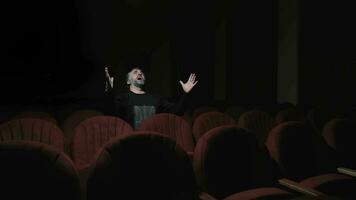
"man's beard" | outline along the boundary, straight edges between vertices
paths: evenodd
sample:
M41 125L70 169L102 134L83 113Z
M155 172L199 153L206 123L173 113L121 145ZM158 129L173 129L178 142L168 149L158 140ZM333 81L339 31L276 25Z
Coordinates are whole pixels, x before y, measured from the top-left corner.
M141 80L134 80L133 83L134 86L141 88L144 86L145 82L145 80L143 79L139 79Z

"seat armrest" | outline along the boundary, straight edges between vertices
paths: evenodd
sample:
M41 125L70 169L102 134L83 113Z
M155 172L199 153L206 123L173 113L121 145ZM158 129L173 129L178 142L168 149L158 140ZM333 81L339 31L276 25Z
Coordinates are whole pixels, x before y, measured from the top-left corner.
M351 168L339 167L337 169L338 172L344 174L354 177L356 177L356 170L350 169Z
M278 180L279 184L280 184L292 190L296 191L305 195L315 196L317 197L321 196L325 196L326 195L314 189L310 188L306 188L306 187L301 185L298 183L288 179L284 178Z

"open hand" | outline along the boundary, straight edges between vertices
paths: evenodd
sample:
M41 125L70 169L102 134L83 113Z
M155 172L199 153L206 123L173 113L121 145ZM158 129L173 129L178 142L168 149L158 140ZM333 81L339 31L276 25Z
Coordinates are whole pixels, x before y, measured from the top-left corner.
M110 77L109 70L108 72L108 67L105 67L105 71L106 81L106 86L107 84L106 89L107 90L108 89L107 86L109 85L111 89L112 88L113 88L114 77Z
M190 73L190 76L187 82L185 83L184 84L181 80L180 83L185 93L189 93L192 89L197 83L199 81L195 81L196 76L195 75L193 72L191 75Z

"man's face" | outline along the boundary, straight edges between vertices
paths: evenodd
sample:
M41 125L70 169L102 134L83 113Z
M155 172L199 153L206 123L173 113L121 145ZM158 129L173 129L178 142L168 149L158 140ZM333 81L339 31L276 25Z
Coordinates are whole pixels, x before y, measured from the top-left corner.
M135 86L140 87L144 85L145 83L145 78L144 74L142 70L138 68L136 68L132 69L128 74L128 77L127 84L133 84Z

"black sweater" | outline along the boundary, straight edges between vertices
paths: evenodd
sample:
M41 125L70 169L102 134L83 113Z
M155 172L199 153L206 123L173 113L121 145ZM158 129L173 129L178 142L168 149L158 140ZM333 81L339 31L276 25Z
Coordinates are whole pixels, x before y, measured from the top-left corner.
M186 98L187 100L187 94L185 93L180 97L179 101L175 102L168 102L165 98L147 93L143 94L136 94L130 91L129 92L116 95L110 94L109 96L114 99L114 112L112 114L121 118L128 122L131 126L137 129L142 121L146 118L154 114L159 113L170 113L178 115L182 115L184 113Z

